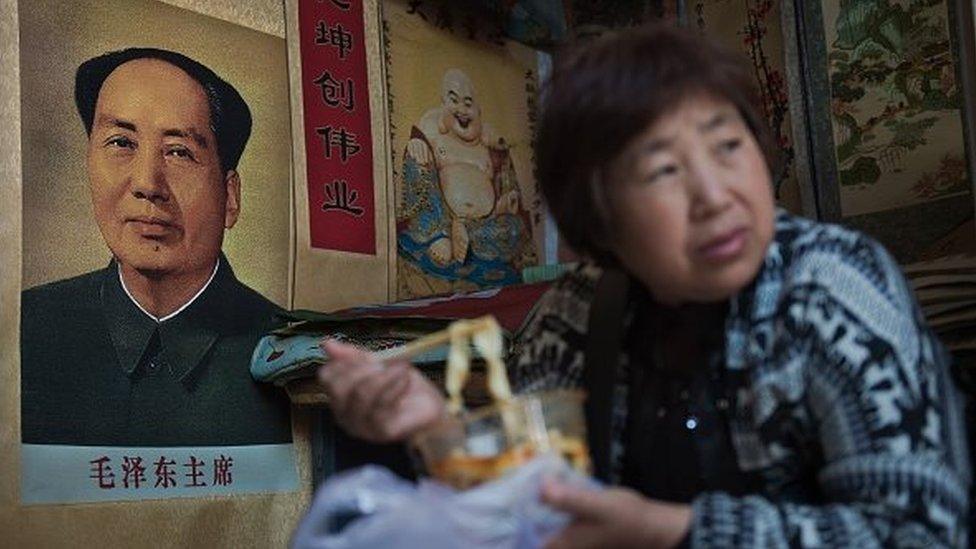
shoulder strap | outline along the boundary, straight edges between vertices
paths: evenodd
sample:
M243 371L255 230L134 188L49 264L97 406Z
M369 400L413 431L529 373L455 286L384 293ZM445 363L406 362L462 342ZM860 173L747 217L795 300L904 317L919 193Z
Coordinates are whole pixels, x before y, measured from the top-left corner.
M589 313L583 379L583 385L588 394L585 405L588 444L593 461L595 477L605 482L609 482L612 468L611 459L613 392L620 360L620 353L623 336L623 318L630 286L628 277L622 271L606 270L597 283Z

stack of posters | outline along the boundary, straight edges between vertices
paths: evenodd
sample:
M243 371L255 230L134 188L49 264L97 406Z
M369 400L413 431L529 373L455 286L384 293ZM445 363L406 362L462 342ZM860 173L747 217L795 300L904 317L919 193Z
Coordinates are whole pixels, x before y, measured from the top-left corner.
M929 324L952 352L976 350L976 257L967 255L950 257L938 260L912 264L903 268Z

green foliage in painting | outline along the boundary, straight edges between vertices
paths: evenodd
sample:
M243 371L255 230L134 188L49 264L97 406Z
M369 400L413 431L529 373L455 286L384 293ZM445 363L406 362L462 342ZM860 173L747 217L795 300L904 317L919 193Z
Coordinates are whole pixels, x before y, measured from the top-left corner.
M879 179L881 174L881 170L876 159L869 156L861 156L854 162L853 166L840 172L841 184L847 186L852 186L876 183Z
M915 120L911 119L895 119L886 121L885 125L892 131L893 135L890 142L892 146L903 147L910 150L927 143L926 136L926 131L933 126L938 119L934 116Z
M956 80L946 21L947 13L944 0L915 0L898 2L889 0L839 0L839 11L835 21L836 37L828 55L836 150L842 185L863 185L878 182L883 171L897 169L902 158L911 151L929 142L928 133L942 114L960 109L961 95Z
M844 81L837 80L832 82L831 83L831 93L833 98L843 102L850 103L858 100L865 96L865 91L863 87L855 87L847 85Z

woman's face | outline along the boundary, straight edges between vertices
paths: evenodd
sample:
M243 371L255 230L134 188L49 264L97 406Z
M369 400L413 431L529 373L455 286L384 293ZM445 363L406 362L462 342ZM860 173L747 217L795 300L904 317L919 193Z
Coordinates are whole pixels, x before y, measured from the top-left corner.
M676 109L660 118L632 141L610 167L607 194L612 221L616 230L614 250L627 270L644 283L658 301L671 305L692 302L714 302L726 299L750 283L758 273L774 231L774 208L769 171L762 153L752 133L734 105L724 100L700 95L687 98Z

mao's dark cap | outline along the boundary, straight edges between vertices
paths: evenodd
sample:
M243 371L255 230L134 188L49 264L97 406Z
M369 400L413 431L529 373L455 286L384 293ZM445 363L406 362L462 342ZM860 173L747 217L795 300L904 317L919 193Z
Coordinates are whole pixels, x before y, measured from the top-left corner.
M210 125L217 142L218 154L223 172L236 168L251 132L252 118L248 106L237 90L206 66L180 53L154 48L130 48L122 50L110 52L85 61L78 68L75 80L75 102L86 131L90 136L97 99L104 81L116 68L129 61L146 58L162 60L182 70L201 85L207 97L210 111Z

